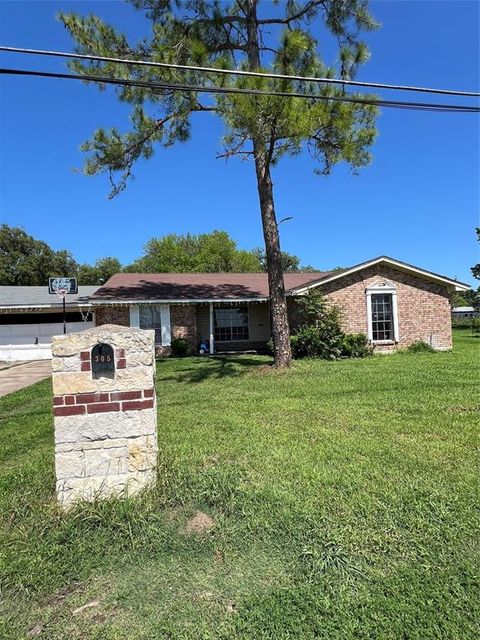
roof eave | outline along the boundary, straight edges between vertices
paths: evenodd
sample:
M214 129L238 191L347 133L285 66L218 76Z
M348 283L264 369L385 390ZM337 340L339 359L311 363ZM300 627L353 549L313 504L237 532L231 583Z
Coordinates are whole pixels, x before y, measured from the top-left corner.
M132 299L128 300L116 299L91 299L92 306L99 306L112 304L121 305L133 305L156 304L184 304L217 303L236 303L259 302L266 302L270 299L267 297L254 297L250 298L211 298L189 299L150 299L144 300Z
M302 295L310 289L342 278L358 271L382 263L393 266L399 270L418 275L425 279L442 284L453 291L466 291L472 288L470 285L427 271L386 256L380 256L369 261L361 263L350 268L309 284L291 290L291 295Z
M62 310L63 306L62 303L42 304L31 303L20 305L2 305L0 302L0 311L13 310L45 309L56 310L54 309ZM66 303L65 307L66 309L79 308L84 307L92 303L88 300L81 302L74 302Z

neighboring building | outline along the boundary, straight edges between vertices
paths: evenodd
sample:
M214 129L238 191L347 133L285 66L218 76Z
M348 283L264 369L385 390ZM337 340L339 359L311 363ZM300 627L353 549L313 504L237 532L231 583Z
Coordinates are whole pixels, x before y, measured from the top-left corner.
M267 273L156 274L120 273L115 275L93 295L91 301L97 324L114 323L129 326L155 329L157 346L160 353L168 353L172 338L186 338L196 350L201 341L209 343L211 352L264 349L270 337L270 319ZM470 286L388 257L383 256L341 271L309 273L287 273L284 277L291 323L295 317L295 299L316 287L342 310L344 331L367 334L377 351L392 351L422 340L443 351L452 347L450 298L455 292L468 290Z
M474 307L468 306L463 307L454 307L452 310L452 315L453 319L468 319L478 317L480 317L480 312L476 311Z
M50 337L63 333L63 302L58 296L49 294L47 286L0 286L0 361L21 361L51 358ZM70 333L93 327L95 323L90 310L90 299L99 287L87 286L79 286L77 295L66 295L66 316L67 332Z

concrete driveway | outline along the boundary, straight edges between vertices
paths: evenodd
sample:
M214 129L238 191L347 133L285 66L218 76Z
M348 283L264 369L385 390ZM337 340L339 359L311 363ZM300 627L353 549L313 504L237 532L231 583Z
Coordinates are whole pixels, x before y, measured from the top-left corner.
M51 360L41 360L19 364L13 364L4 369L0 369L0 397L31 385L39 381L51 376L52 370Z

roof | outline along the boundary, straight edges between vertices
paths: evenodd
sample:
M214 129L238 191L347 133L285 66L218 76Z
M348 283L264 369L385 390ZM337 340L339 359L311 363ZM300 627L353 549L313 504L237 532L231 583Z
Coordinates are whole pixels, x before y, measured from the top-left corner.
M0 286L0 309L45 308L61 308L63 304L61 299L57 295L48 293L48 285L43 286ZM90 297L100 288L96 286L78 286L78 294L68 294L65 299L67 307L77 307L89 302Z
M475 312L475 308L471 306L465 306L463 307L456 307L452 308L452 312L455 313L470 313Z
M96 293L92 298L92 303L100 304L104 302L119 303L177 302L242 301L260 301L269 299L268 278L267 273L158 273L154 274L130 273L119 273L110 278ZM470 289L469 285L441 275L408 264L386 256L381 256L343 270L303 273L284 273L285 288L287 295L300 295L312 288L339 279L363 269L376 265L383 264L390 267L445 286L451 290L464 291Z
M354 273L369 267L382 264L395 269L435 283L443 285L453 291L466 291L471 289L470 285L442 275L420 268L387 256L380 256L365 262L360 263L349 268L332 272L315 283L312 283L302 286L296 288L295 293L300 294L305 293L309 288L337 280Z
M124 273L119 273L110 278L106 284L102 286L92 298L92 302L109 301L137 302L154 300L171 301L247 300L265 300L269 298L268 283L268 275L264 273L160 273L153 274ZM298 287L317 281L327 276L332 272L315 272L311 273L284 273L284 281L287 292L292 291Z

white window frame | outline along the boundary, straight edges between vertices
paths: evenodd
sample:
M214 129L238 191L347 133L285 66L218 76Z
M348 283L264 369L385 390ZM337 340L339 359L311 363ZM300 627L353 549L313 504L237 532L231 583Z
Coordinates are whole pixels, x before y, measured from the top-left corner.
M134 305L130 306L130 327L136 328L140 328L139 315L139 306L137 305Z
M160 307L161 331L161 346L171 346L171 330L170 309L170 305L164 304L154 305ZM130 308L130 326L140 328L140 305L132 305Z
M370 341L375 344L391 344L392 342L399 343L398 307L397 302L397 291L395 286L392 282L385 280L379 280L365 289L367 312L367 334ZM372 306L372 294L388 294L392 295L393 336L393 340L373 340Z

